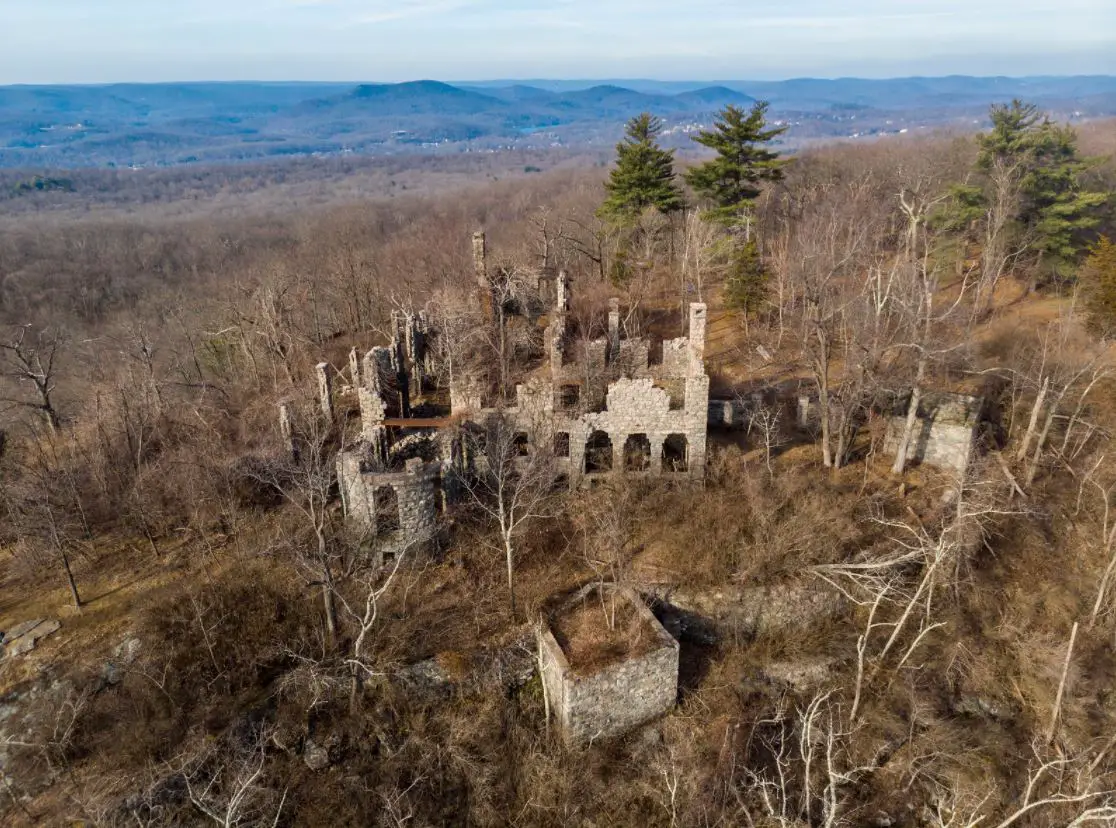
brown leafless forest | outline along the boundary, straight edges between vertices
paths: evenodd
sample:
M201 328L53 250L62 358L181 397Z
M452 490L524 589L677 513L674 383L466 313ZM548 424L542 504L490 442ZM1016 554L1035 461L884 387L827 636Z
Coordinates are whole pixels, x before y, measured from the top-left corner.
M0 661L0 822L10 825L434 826L1075 826L1116 824L1116 372L1110 343L1086 325L1082 283L1071 273L1052 276L989 232L965 232L931 254L927 218L947 188L970 177L977 151L973 138L944 136L809 149L758 200L755 223L769 277L763 302L746 314L729 306L714 238L696 216L646 217L624 242L597 215L605 172L597 159L519 158L502 169L466 162L430 175L375 168L372 194L331 172L332 189L269 177L257 185L166 181L167 195L109 191L78 206L3 209L0 267L0 630L29 619L58 618L63 626L26 655ZM626 330L680 336L687 301L710 304L706 365L717 397L745 400L803 387L821 406L819 426L804 433L791 410L756 411L749 428L710 433L709 475L701 488L640 479L550 496L541 517L515 526L516 610L509 614L504 537L488 511L465 504L449 513L439 554L372 570L333 493L330 436L307 428L301 461L285 467L276 404L287 400L309 424L317 362L346 366L349 349L385 343L393 310L450 307L472 288L471 232L484 228L494 258L509 271L567 270L580 331L600 335L609 296L619 296ZM683 642L679 705L654 726L613 742L568 748L546 720L539 679L508 680L508 664L548 601L597 579L730 597L753 588L817 584L841 597L838 613ZM889 455L866 399L916 388L983 394L994 405L997 425L963 479ZM1116 193L1116 123L1078 128L1092 189ZM489 361L517 379L519 346L484 339ZM1112 199L1093 234L1116 235ZM425 682L412 665L436 665L440 681Z

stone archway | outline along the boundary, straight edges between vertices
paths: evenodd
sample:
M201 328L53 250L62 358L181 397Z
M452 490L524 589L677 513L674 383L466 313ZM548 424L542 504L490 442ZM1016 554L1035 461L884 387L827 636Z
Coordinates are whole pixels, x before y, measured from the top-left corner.
M651 444L646 434L638 433L627 436L624 447L624 471L629 472L644 472L650 470L652 454Z
M613 468L613 448L611 439L605 431L594 431L590 436L585 445L585 470L587 474L610 472Z
M664 473L684 473L688 471L688 441L685 435L679 434L672 434L667 436L663 444L662 457L662 468Z

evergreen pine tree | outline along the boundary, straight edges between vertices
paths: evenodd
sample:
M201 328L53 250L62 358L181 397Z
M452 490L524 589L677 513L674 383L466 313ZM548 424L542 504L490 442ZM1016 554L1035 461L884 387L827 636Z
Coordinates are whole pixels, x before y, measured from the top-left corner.
M1105 338L1116 336L1116 246L1109 238L1102 236L1092 247L1079 272L1078 278L1084 294L1089 328L1095 333Z
M1012 165L1034 155L1034 134L1040 122L1040 115L1036 106L1016 99L1009 104L993 104L988 115L993 126L989 132L978 135L977 140L979 151L977 162L978 169L988 171L998 162Z
M1045 122L1033 133L1033 167L1023 181L1024 204L1020 216L1021 223L1032 230L1036 236L1035 247L1047 268L1056 273L1064 271L1078 256L1084 247L1083 234L1100 223L1095 211L1107 201L1107 194L1087 191L1082 187L1081 178L1087 167L1087 161L1079 157L1076 144L1076 134L1071 127Z
M710 202L709 218L729 226L738 225L745 217L750 205L760 193L761 183L782 180L785 161L779 159L779 153L768 148L771 142L786 131L787 127L767 128L766 120L767 102L758 101L748 113L730 104L719 114L712 130L701 132L692 139L717 152L716 157L692 168L685 175L686 180L698 194Z
M752 239L736 247L733 251L725 286L725 298L729 307L750 314L759 310L767 296L768 288L768 276L756 241Z
M1096 210L1108 200L1106 194L1087 191L1082 184L1082 177L1089 163L1078 155L1076 134L1071 127L1059 125L1043 117L1034 105L1015 100L1009 104L993 105L990 111L991 129L977 137L979 152L975 168L986 176L984 181L954 187L948 218L941 223L949 229L963 230L982 215L988 207L995 182L1014 181L1018 199L1018 206L1010 217L1009 233L1029 247L1038 265L1048 272L1060 273L1068 270L1084 248L1086 232L1097 226Z
M636 220L647 208L653 208L666 215L680 211L686 207L682 190L675 179L673 150L663 150L656 141L662 129L662 121L648 113L644 113L630 120L626 128L626 138L616 146L617 160L605 185L608 196L597 212L603 217L624 223Z

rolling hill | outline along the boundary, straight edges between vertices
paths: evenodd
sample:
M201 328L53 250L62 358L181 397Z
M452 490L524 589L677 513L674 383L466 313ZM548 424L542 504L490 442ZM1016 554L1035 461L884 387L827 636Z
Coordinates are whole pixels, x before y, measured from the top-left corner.
M1074 78L954 78L857 79L798 79L775 82L726 81L711 84L643 81L618 82L446 83L428 79L395 84L237 83L122 84L102 86L0 87L0 167L37 169L98 166L137 167L206 162L230 162L296 155L385 154L524 148L604 146L616 140L626 119L646 110L662 117L668 126L667 142L687 147L689 133L708 124L725 105L748 106L756 99L770 100L772 117L789 124L788 146L819 138L862 136L947 125L971 127L991 102L1024 97L1064 118L1097 117L1116 114L1116 78L1097 76Z

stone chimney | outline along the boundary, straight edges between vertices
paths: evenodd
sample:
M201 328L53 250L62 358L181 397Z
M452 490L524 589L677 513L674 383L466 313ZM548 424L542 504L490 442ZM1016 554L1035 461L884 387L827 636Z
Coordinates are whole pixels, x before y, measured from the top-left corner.
M619 299L612 297L609 301L608 328L609 352L609 361L615 361L619 355L620 343L620 322Z
M298 462L298 447L295 439L294 432L293 415L289 403L281 403L279 406L279 420L280 430L283 442L289 453L292 460ZM0 432L0 438L2 438L2 432Z
M328 422L332 422L334 418L333 391L333 369L329 363L323 362L316 366L319 399L323 415Z
M707 307L704 303L690 303L688 351L689 355L689 376L699 376L705 374L704 359L705 343L706 339Z
M475 278L477 288L478 302L486 320L491 320L493 316L493 303L491 286L488 278L486 234L482 231L474 232L472 240Z
M569 309L569 280L566 271L560 270L557 277L556 286L556 311L558 315L565 315Z
M358 389L363 387L361 372L361 361L359 352L357 348L353 347L350 352L349 356L350 378L351 384L354 389Z

